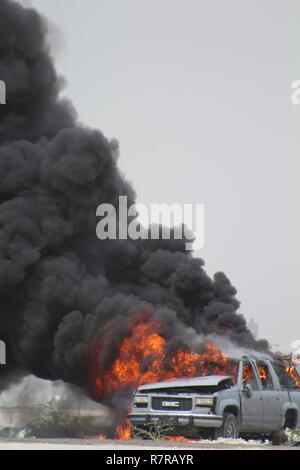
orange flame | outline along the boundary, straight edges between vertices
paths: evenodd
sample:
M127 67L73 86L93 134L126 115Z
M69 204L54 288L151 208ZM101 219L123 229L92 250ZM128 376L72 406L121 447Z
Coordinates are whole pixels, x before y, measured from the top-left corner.
M300 378L297 372L294 364L290 363L287 365L286 366L286 371L294 380L296 387L296 388L300 388Z
M130 423L126 422L122 424L121 424L118 426L117 426L115 435L117 440L130 440L131 438L131 427Z
M123 390L131 392L141 384L154 383L159 381L215 374L220 375L230 375L235 383L237 376L237 366L211 342L205 342L203 353L194 353L183 347L173 348L171 352L166 349L167 343L164 327L161 321L145 313L129 317L127 328L127 334L121 341L115 352L114 358L106 369L101 370L99 356L105 353L113 336L113 324L109 324L104 330L101 338L91 346L91 354L90 369L92 393L97 400L101 400ZM121 440L127 440L131 438L131 426L125 419L125 414L123 414L123 421L116 427L115 438ZM300 389L300 379L293 365L288 365L285 369L294 379ZM251 370L244 366L243 373L243 382L250 378ZM182 436L169 436L167 440L187 440ZM260 367L259 372L260 377L265 379L265 371ZM100 434L99 439L103 439L106 437Z
M110 336L110 329L109 325L99 343L93 345L93 360L91 366L91 379L94 396L99 400L123 389L135 390L140 384L153 383L159 381L215 374L230 375L236 381L236 366L229 361L226 355L219 350L213 343L205 342L203 353L193 353L183 348L167 353L166 348L166 343L161 322L156 319L143 316L135 317L128 329L128 334L121 342L115 359L107 370L100 372L97 358L105 349Z
M191 440L187 438L186 438L183 436L166 436L164 439L168 441L176 441L187 442L191 442Z
M265 380L267 380L268 376L267 375L267 369L264 367L260 366L259 368L258 366L259 375L260 379Z

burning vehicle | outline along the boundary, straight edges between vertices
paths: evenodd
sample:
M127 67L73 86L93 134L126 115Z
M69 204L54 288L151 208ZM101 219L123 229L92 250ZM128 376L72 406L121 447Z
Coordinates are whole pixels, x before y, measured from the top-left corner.
M256 360L250 357L244 358L238 362L228 362L230 375L214 375L181 380L166 381L140 386L135 393L129 418L134 427L141 428L150 423L169 423L175 435L199 436L209 433L216 438L237 438L244 435L250 435L259 436L270 435L274 444L280 444L281 431L287 428L294 429L300 425L300 379L296 372L291 376L281 363L276 363L266 360Z
M268 366L274 389L264 390L258 364L249 359L257 384L242 382L244 367L232 362L217 346L214 337L226 339L234 347L269 353L268 342L254 338L241 311L236 289L224 273L218 272L211 278L206 271L204 261L186 250L186 240L178 240L171 234L170 239L99 240L96 235L97 220L96 211L100 204L116 204L120 197L126 197L130 207L135 203L136 193L117 165L118 144L116 140L108 140L100 131L88 128L81 124L72 104L62 96L62 80L55 68L47 40L47 21L32 8L26 8L12 0L0 0L0 75L6 83L6 105L1 108L0 123L0 336L6 346L6 366L0 368L0 391L8 389L11 384L28 374L52 381L59 380L78 386L96 401L109 406L114 417L112 428L113 436L129 437L131 431L124 425L133 391L142 386L136 395L131 419L174 415L179 411L184 429L191 415L205 415L197 428L201 429L205 418L218 433L236 435L259 423L264 431L277 432L283 425L294 426L298 422L299 396L294 390L281 388L273 368ZM258 417L249 409L249 421L245 423L245 407L254 403L263 410ZM164 382L154 394L152 383ZM170 384L174 378L184 380Z

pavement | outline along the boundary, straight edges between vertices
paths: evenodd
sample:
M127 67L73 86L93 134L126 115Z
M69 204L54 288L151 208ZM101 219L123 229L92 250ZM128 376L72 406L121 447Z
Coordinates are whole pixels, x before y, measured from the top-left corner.
M0 451L3 450L107 450L105 451L139 450L230 450L300 450L300 447L291 447L286 445L278 447L257 441L245 441L241 439L235 440L229 440L207 441L209 440L183 442L177 441L134 441L98 440L60 439L24 439L20 440L0 439Z

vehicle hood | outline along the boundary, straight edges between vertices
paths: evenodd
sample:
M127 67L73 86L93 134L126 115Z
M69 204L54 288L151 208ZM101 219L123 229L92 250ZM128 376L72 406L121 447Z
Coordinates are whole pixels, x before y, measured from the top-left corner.
M210 386L216 386L225 381L231 380L231 376L210 375L212 376L197 377L189 379L182 379L166 381L142 385L137 390L148 390L162 388L178 387L195 386L201 386L205 387Z

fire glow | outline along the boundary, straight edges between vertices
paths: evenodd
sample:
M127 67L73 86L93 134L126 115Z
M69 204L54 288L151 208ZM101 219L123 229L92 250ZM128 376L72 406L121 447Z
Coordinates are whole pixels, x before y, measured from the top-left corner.
M204 350L200 354L191 352L183 348L179 348L171 352L166 351L166 340L163 334L163 326L160 320L143 316L139 318L135 317L130 321L129 333L120 343L117 356L107 371L99 372L97 357L101 354L109 340L109 325L99 343L93 345L93 360L91 366L92 384L92 392L95 398L102 400L112 394L126 389L132 391L142 384L152 383L164 380L176 379L215 374L231 375L235 382L236 366L229 361L228 357L211 342L204 342Z
M289 362L286 366L286 371L292 378L295 382L297 388L300 388L300 378L297 372L296 373L296 369L295 365Z
M213 374L231 375L234 381L236 380L236 366L229 361L228 357L211 342L205 342L203 352L199 353L194 353L180 347L169 353L165 350L167 342L163 332L164 327L161 321L141 313L128 320L128 334L120 343L117 351L117 355L107 370L100 372L98 359L105 349L111 338L110 336L112 325L106 327L100 340L92 345L92 360L90 365L92 394L98 400L105 400L119 392L128 391L128 396L140 385L159 381ZM115 438L121 440L127 440L131 438L131 426L125 419L115 428ZM169 436L169 440L187 440L181 436Z
M96 400L109 402L111 398L118 395L128 397L128 404L133 391L143 384L153 383L161 381L209 375L230 375L236 384L238 370L236 361L231 361L229 357L225 354L212 342L204 341L202 353L191 352L185 347L173 348L169 350L166 332L167 328L160 320L145 312L128 318L128 323L125 335L116 346L115 356L104 371L100 369L99 364L103 362L100 356L104 354L114 335L113 323L108 324L99 340L93 343L91 349L90 374L92 395ZM120 422L116 424L114 438L121 440L127 440L131 438L131 426L126 420L126 405ZM300 381L293 365L286 363L286 372L294 379L296 387L300 388ZM247 380L247 373L251 374L251 370L245 367L243 371L243 381ZM266 378L264 367L259 368L259 374L262 379ZM183 436L171 436L166 439L175 440L185 440Z

